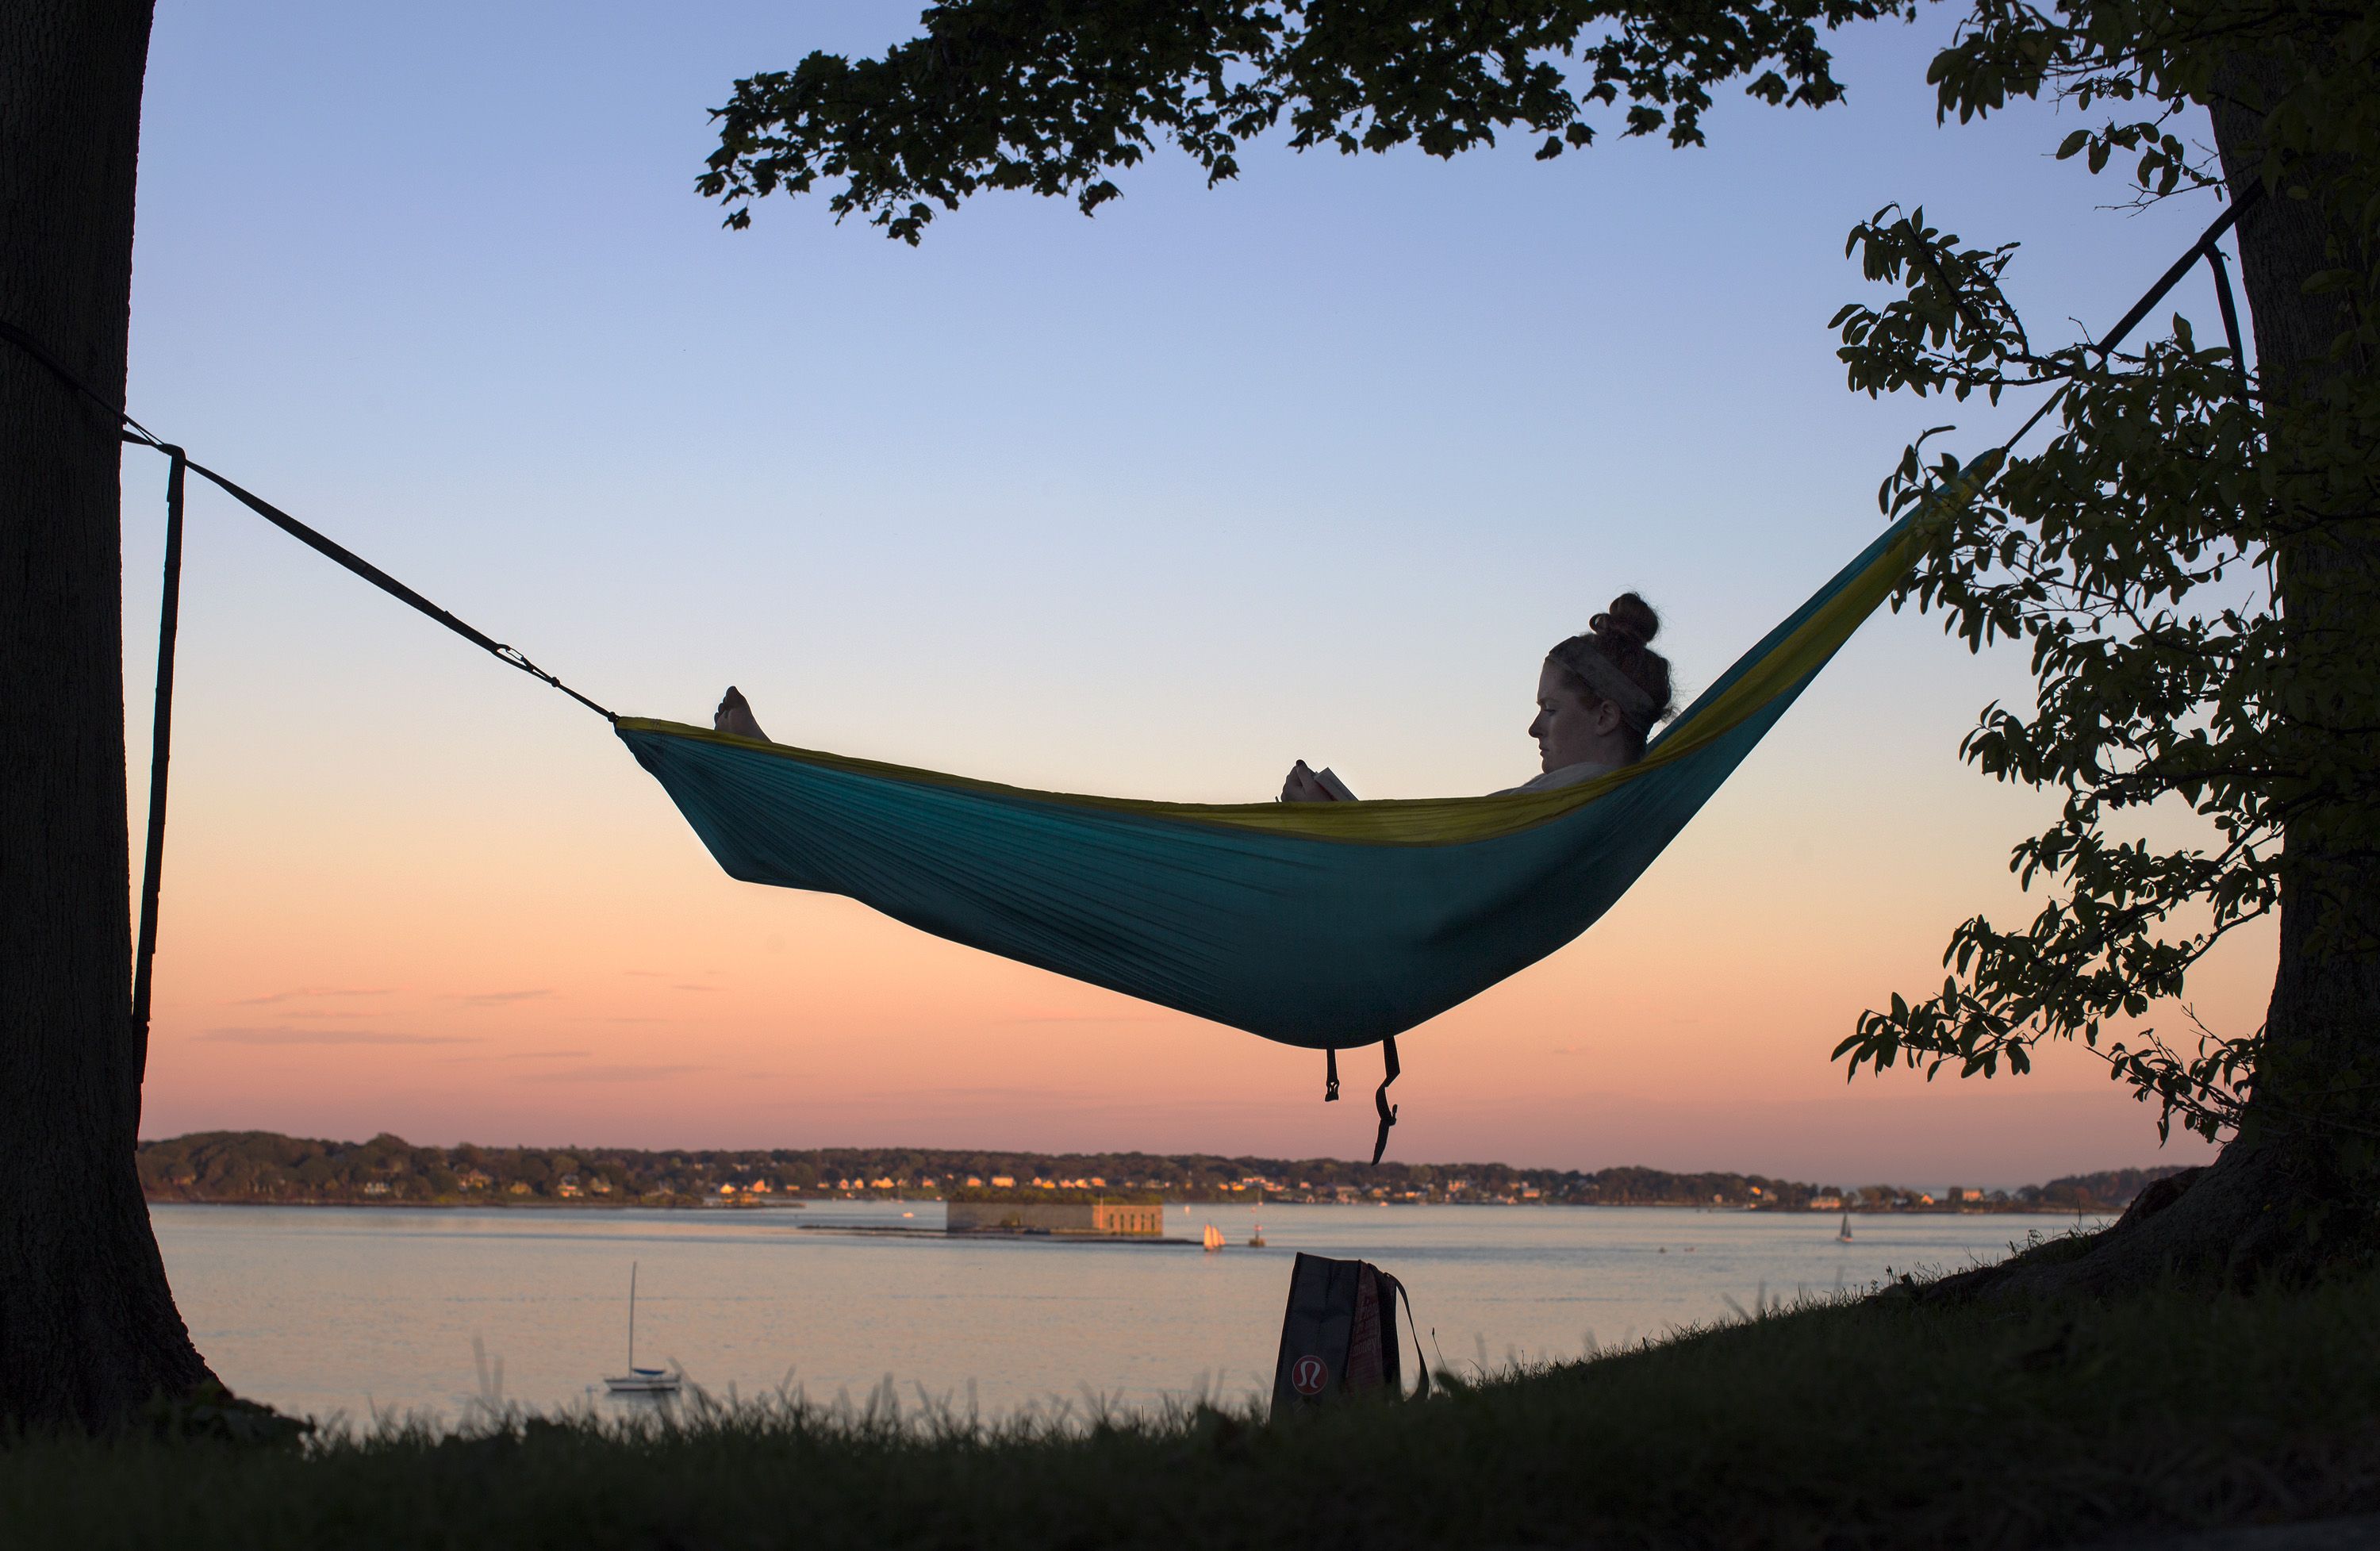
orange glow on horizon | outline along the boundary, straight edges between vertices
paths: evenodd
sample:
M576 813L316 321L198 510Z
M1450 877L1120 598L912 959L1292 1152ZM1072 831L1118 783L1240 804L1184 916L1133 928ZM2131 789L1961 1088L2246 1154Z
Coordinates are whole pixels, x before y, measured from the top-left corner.
M738 885L719 873L656 788L604 739L541 790L439 780L437 764L468 759L469 745L412 745L431 779L385 794L368 822L354 808L292 802L304 770L282 792L233 784L212 755L198 756L177 807L145 1133L244 1126L353 1136L388 1129L419 1141L698 1146L889 1144L1361 1156L1370 1138L1371 1052L1342 1054L1350 1103L1320 1107L1320 1059L926 937L841 899ZM1779 737L1603 922L1566 951L1403 1037L1396 1157L1596 1167L1629 1162L1852 1179L2021 1181L2155 1157L2145 1116L2081 1052L2051 1049L2029 1079L1925 1084L1906 1072L1848 1085L1827 1054L1861 1008L1939 979L1939 947L1961 913L2019 903L1997 855L2032 800L1957 773L1973 803L1952 826L1884 768L1815 783L1807 764L1825 731L1811 724ZM2203 975L2202 1014L2252 1020L2270 943L2241 943Z

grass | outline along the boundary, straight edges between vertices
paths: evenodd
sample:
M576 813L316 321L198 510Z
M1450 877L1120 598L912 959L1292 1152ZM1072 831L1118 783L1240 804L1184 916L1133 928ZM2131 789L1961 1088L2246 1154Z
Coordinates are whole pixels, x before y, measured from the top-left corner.
M2312 1290L2216 1296L2174 1290L2107 1305L2003 1309L1922 1305L1903 1296L1783 1310L1574 1363L1479 1378L1426 1404L1352 1408L1278 1428L1204 1407L1157 1419L1078 1417L976 1427L936 1409L821 1409L787 1400L703 1410L672 1426L512 1417L459 1436L391 1424L275 1448L139 1436L102 1442L23 1438L0 1450L0 1545L152 1548L437 1546L602 1551L609 1548L1245 1546L1566 1545L1671 1547L2047 1547L2152 1531L2322 1517L2380 1509L2380 1278L2367 1273Z

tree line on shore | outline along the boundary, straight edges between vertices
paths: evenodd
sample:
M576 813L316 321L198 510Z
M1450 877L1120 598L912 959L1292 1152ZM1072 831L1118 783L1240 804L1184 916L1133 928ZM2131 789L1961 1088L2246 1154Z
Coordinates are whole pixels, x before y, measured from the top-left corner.
M820 1199L1009 1195L1023 1199L1155 1194L1179 1201L1368 1201L1632 1206L1704 1206L1747 1209L2116 1211L2174 1168L2126 1169L2068 1176L2010 1191L1951 1185L1925 1189L1876 1184L1852 1188L1730 1172L1682 1173L1633 1166L1587 1171L1519 1168L1499 1163L1366 1163L1325 1157L1296 1159L1200 1154L1067 1153L903 1147L735 1150L416 1145L387 1133L363 1142L298 1138L264 1132L209 1132L140 1144L137 1166L150 1201L207 1203L570 1204L686 1206L704 1201L745 1205Z

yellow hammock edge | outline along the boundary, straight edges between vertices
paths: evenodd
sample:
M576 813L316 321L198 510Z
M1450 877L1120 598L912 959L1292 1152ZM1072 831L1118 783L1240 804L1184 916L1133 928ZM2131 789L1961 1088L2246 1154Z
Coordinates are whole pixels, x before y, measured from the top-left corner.
M1566 814L1717 740L1825 662L1899 584L1925 539L1913 522L1854 578L1844 585L1779 646L1760 658L1695 715L1653 745L1639 762L1602 777L1556 790L1490 796L1369 800L1353 804L1263 802L1220 805L1184 803L1043 791L761 741L661 719L619 717L617 727L762 751L782 758L880 779L1196 823L1230 826L1345 842L1426 845L1465 843L1518 832ZM1963 504L1978 483L1971 478L1943 500L1942 505Z

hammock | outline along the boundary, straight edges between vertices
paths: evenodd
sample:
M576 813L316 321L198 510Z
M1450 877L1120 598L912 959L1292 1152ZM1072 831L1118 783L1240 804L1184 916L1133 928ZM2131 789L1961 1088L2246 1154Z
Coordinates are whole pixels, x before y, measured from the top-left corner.
M167 512L147 832L130 1011L145 1052L159 910L186 479L195 472L298 540L492 655L607 718L733 878L846 895L932 934L1283 1042L1330 1051L1326 1098L1337 1098L1336 1050L1378 1042L1385 1046L1376 1163L1396 1116L1385 1095L1400 1071L1393 1037L1554 951L1594 924L1652 863L1914 562L1921 517L1971 498L2010 450L2067 394L2063 384L1999 447L1898 522L1725 673L1633 766L1564 790L1478 798L1330 804L1183 805L1038 792L759 742L674 722L621 717L374 565L154 435L18 325L0 318L4 340L117 424L122 440L168 456ZM2252 184L2094 347L2106 356L2202 260L2212 272L2235 365L2244 385L2246 363L2218 240L2262 192Z
M1610 908L1678 833L1910 567L1916 542L1904 517L1736 663L1634 765L1568 789L1463 799L1203 806L1039 792L784 746L673 722L618 717L617 734L670 795L722 869L739 880L848 895L915 928L1293 1046L1335 1050L1384 1041L1459 1003L1570 942Z
M1393 1037L1563 947L1598 919L1656 859L1912 564L1924 538L1913 526L1963 503L2067 392L2062 386L2001 446L1910 511L1719 678L1633 766L1564 790L1464 799L1200 806L1038 792L759 742L679 723L615 717L616 733L669 794L725 872L746 881L844 894L932 934L1285 1043L1333 1051L1328 1097L1336 1097L1336 1049L1383 1042L1389 1081L1398 1073ZM2216 243L2246 205L2234 201L2097 345L2110 351L2199 261L2210 264L2240 370L2237 322ZM1394 1117L1382 1083L1376 1161Z

